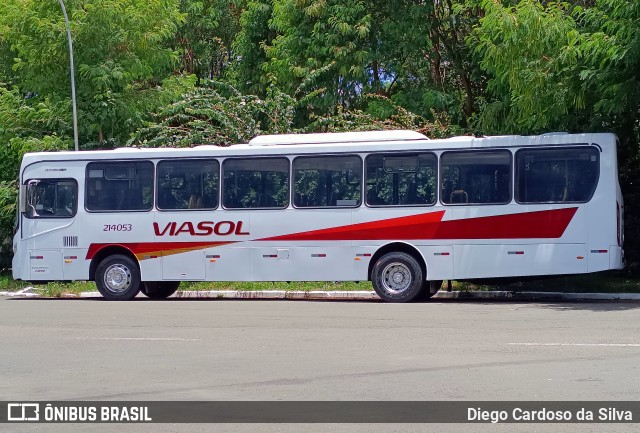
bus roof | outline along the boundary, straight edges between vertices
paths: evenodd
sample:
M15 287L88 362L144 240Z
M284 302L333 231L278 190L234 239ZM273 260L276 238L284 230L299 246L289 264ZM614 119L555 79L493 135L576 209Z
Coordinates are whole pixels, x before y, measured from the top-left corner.
M371 131L367 132L312 134L291 134L276 136L270 135L256 137L248 143L228 146L219 146L204 144L189 148L122 148L107 150L47 152L28 153L23 156L23 166L46 160L51 161L128 159L158 159L174 157L241 157L277 155L358 152L430 151L476 149L559 145L586 144L596 143L605 148L610 142L615 147L615 135L610 133L562 134L527 136L494 136L484 137L462 136L440 139L429 139L420 133L412 131Z
M288 134L274 135L266 135L258 136L250 140L248 144L254 146L277 145L306 144L348 143L397 141L414 140L428 140L428 137L415 131L407 130L385 130L383 131L347 132L333 133Z

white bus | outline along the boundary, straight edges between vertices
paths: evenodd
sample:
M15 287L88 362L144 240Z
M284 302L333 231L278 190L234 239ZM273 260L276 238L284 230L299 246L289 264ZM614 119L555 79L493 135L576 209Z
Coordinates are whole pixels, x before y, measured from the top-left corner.
M21 165L18 225L13 243L13 278L31 281L93 280L103 297L110 300L130 300L140 292L158 300L170 296L182 281L368 281L384 301L405 302L437 292L443 280L458 280L588 273L623 268L623 203L618 178L615 135L607 133L527 136L467 137L433 140L411 130L349 133L261 136L245 144L223 147L205 145L186 149L133 149L25 154Z

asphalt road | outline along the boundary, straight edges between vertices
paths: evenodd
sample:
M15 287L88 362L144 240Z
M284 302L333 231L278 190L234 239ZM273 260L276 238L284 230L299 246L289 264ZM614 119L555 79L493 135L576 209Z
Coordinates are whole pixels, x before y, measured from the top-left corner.
M212 300L137 301L122 303L93 300L45 300L0 298L0 400L439 400L638 400L640 393L640 302L574 303L436 302L398 305L375 302ZM633 425L514 425L338 425L334 424L292 425L171 425L92 425L91 431L398 431L565 431L569 432L636 431ZM21 426L4 424L0 431L87 431L87 425L39 425Z

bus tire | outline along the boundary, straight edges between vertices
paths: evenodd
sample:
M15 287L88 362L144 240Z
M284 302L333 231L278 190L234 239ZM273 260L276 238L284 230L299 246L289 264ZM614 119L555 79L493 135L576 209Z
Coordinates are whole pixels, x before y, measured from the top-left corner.
M106 300L131 300L139 293L141 286L140 275L140 271L137 263L126 255L116 254L107 257L99 263L96 269L95 282L98 290Z
M142 291L149 299L159 300L167 298L176 292L180 284L180 281L161 281L149 282L143 282Z
M381 299L387 302L401 303L413 301L422 292L423 274L422 269L418 261L412 256L403 252L392 252L384 255L376 262L372 270L371 278L374 289Z

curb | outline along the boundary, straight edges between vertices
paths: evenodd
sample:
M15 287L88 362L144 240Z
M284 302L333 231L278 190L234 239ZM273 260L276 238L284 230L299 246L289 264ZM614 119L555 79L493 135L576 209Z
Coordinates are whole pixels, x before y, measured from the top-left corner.
M640 294L636 293L573 293L551 292L522 292L500 291L440 291L434 295L433 300L482 300L505 301L640 301ZM180 291L170 297L176 299L279 299L302 300L381 300L374 291L286 291L282 290L264 291L239 291L231 290L225 291L213 290L211 291ZM0 292L0 296L17 297L39 297L38 289L31 287L15 292ZM77 294L63 294L63 298L101 298L100 293L96 291ZM144 294L137 295L144 298Z
M374 291L294 291L274 290L272 291L189 291L177 292L172 298L186 299L201 298L240 299L338 299L343 300L347 299L356 300L381 300Z
M40 296L39 292L38 291L42 289L35 288L30 286L15 292L0 291L0 296L17 297L36 297Z
M493 300L516 301L596 301L613 301L617 300L632 301L640 301L640 294L636 293L574 293L552 292L522 292L500 291L462 291L452 292L440 291L434 297L434 299L480 299Z
M440 291L434 295L432 299L439 300L455 299L466 300L474 300L519 301L533 301L537 300L558 301L617 300L640 301L640 294L632 293L573 293L551 292L521 292L499 291ZM212 298L227 299L310 299L361 300L380 300L379 296L373 291L186 291L177 293L171 298L190 299L199 298L208 299ZM100 296L96 291L95 295Z

